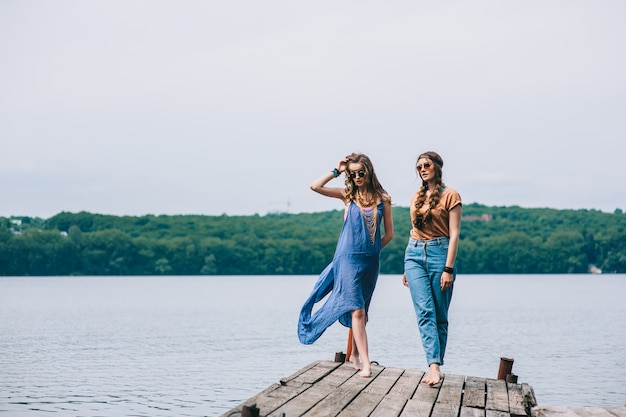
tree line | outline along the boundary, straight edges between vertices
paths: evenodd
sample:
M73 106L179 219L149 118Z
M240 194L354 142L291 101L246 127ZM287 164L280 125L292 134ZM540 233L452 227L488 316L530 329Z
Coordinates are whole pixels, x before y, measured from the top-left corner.
M81 212L77 213L62 212L48 219L25 217L0 217L0 276L106 275L283 275L318 274L332 259L343 220L343 211L337 210L324 212L291 214L285 213L244 216L163 215L117 216ZM467 203L464 207L457 266L458 273L465 274L587 273L592 265L607 273L626 273L626 216L619 209L612 213L590 210L559 210L546 208L494 207ZM381 253L381 274L401 274L403 270L403 256L411 225L408 207L395 207L394 212L395 238Z

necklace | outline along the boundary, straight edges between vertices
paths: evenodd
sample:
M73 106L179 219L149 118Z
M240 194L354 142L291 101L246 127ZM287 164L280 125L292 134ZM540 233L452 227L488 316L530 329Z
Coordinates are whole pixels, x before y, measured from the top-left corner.
M373 197L368 194L365 199L359 190L357 191L357 198L358 204L362 214L366 228L372 242L373 244L375 241L377 226L377 221L378 211L376 207L365 209L367 207L374 205L375 201Z
M373 244L375 241L377 226L377 217L378 211L376 207L369 209L365 209L361 208L361 211L367 231Z
M362 208L371 206L374 202L373 198L371 198L368 194L367 198L363 198L363 197L360 191L357 191L357 197L359 204Z

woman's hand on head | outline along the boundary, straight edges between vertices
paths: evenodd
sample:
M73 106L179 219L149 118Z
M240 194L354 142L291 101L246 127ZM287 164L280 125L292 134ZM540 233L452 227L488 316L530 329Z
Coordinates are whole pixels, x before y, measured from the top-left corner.
M342 173L347 171L348 163L348 159L347 157L339 161L337 168L338 171Z

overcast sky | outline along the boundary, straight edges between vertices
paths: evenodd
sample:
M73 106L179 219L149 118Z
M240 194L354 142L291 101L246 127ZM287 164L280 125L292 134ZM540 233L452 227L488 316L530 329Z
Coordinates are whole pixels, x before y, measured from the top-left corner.
M170 214L246 215L273 212L313 212L341 208L341 202L313 193L308 185L353 150L371 156L379 178L398 206L406 206L419 183L414 170L416 156L433 149L444 157L444 182L459 191L465 203L567 209L626 210L626 4L623 0L425 1L289 1L285 0L183 1L53 1L1 0L0 5L0 189L0 216L23 215L47 218L63 211L121 215Z

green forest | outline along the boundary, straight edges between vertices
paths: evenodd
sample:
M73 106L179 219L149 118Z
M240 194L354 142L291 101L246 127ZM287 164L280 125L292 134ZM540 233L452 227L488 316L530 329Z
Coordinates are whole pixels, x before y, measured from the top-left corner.
M343 211L292 214L286 213L243 216L174 215L116 216L82 212L76 213L62 212L48 219L28 217L0 217L0 276L114 275L283 275L318 274L332 259L343 220ZM464 205L457 268L459 274L527 274L586 273L595 267L605 273L626 273L626 215L619 209L612 213L590 210L561 210L545 208L491 207L478 204ZM410 228L409 208L394 206L395 239L381 253L381 274L399 274L403 273L403 256Z

